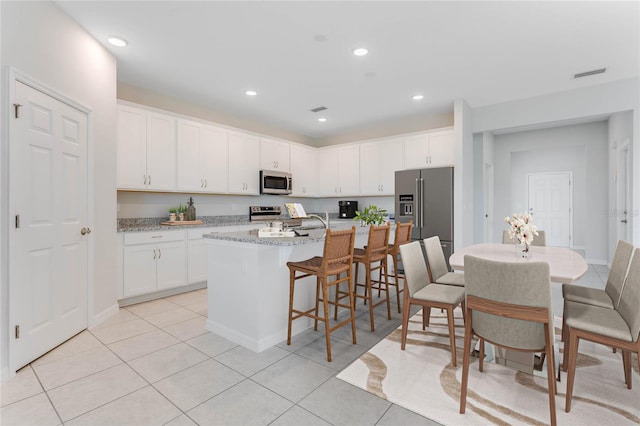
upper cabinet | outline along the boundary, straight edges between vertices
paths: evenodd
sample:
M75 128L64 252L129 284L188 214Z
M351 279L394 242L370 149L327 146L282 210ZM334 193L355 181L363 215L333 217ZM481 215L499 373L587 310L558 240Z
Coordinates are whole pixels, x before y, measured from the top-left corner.
M359 145L349 145L323 149L318 152L318 181L320 186L318 195L323 196L352 196L359 195L359 164L360 160L359 155Z
M288 143L264 138L260 138L260 168L266 170L275 170L285 172L290 172L290 147Z
M364 143L360 145L360 195L394 195L395 171L404 169L404 138L394 138L381 141L368 143Z
M223 193L228 191L228 134L226 130L187 120L178 120L178 190L192 192L206 192Z
M449 166L453 165L455 161L455 154L454 135L453 130L433 132L405 137L405 162L404 166L406 169Z
M170 116L125 106L118 106L117 136L117 185L119 189L129 189L175 191L177 187L176 160L176 119Z
M317 190L316 157L316 150L313 148L309 148L299 145L290 145L290 162L291 166L290 170L292 174L293 178L292 196L307 197L316 196Z
M253 135L235 131L229 132L229 192L246 195L259 195L259 190L260 150L259 138Z

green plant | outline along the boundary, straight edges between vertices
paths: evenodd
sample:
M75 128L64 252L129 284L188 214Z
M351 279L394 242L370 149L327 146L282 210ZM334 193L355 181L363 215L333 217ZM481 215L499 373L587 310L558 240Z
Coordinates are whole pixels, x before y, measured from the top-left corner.
M174 207L170 207L172 208L169 208L169 213L171 213L175 214L177 211L178 210Z
M381 225L384 221L386 210L380 208L375 205L371 204L364 208L363 212L356 211L355 215L354 220L360 220L366 224L370 224Z
M186 206L181 204L177 207L177 213L186 213Z

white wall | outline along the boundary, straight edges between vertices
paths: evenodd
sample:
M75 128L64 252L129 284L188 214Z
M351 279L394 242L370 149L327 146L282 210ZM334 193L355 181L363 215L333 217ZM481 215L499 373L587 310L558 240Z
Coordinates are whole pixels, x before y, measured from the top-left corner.
M607 183L608 163L607 133L608 127L605 121L599 122L498 135L494 136L494 164L495 170L494 193L494 224L498 224L506 216L514 212L525 211L527 207L526 190L526 174L531 173L562 171L573 171L574 223L574 246L584 247L588 261L596 263L606 263L608 258L608 187ZM503 227L495 226L492 241L500 241Z
M0 60L3 74L2 89L6 94L8 67L12 67L90 109L90 146L93 152L93 187L89 188L93 198L93 221L90 225L93 231L93 258L100 259L93 264L93 275L90 279L89 322L93 322L95 316L112 308L116 302L117 241L116 226L116 153L115 149L116 97L116 62L113 56L54 4L50 2L10 2L2 1L0 5L1 56ZM8 281L6 263L2 264L2 320L1 363L4 370L7 366L8 344L7 332L9 327L7 312ZM3 254L7 249L6 244L9 219L2 210L2 234ZM8 114L3 115L2 152L6 154ZM2 199L7 200L6 172L7 164L3 163Z
M473 149L474 153L473 160L473 172L474 176L473 181L473 188L474 206L473 210L474 234L474 243L480 243L484 242L484 212L485 208L484 203L484 188L483 175L484 167L483 162L484 158L482 154L484 152L483 141L483 135L480 133L473 135Z
M474 220L473 194L474 188L473 181L474 175L473 168L474 164L473 155L472 110L464 99L454 100L454 112L455 160L454 185L454 249L464 247L473 244L474 238Z

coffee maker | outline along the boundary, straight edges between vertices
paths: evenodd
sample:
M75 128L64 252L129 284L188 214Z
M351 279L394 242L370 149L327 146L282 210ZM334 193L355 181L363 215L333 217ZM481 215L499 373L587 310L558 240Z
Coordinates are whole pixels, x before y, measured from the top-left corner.
M344 218L354 218L358 209L358 201L343 201L345 200L337 202L339 203L339 218L343 219Z

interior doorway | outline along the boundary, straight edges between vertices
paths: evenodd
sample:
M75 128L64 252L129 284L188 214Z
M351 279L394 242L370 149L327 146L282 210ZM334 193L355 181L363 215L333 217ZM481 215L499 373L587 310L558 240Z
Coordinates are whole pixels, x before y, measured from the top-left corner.
M17 77L13 72L10 85L11 97L9 176L9 210L11 219L9 250L10 277L9 282L9 369L15 371L86 328L88 323L89 244L88 149L88 113L27 78Z
M573 239L572 218L573 214L572 177L572 172L552 172L548 173L527 174L527 188L528 210L534 217L534 222L539 230L544 230L546 235L546 244L550 246L565 247L571 248Z

